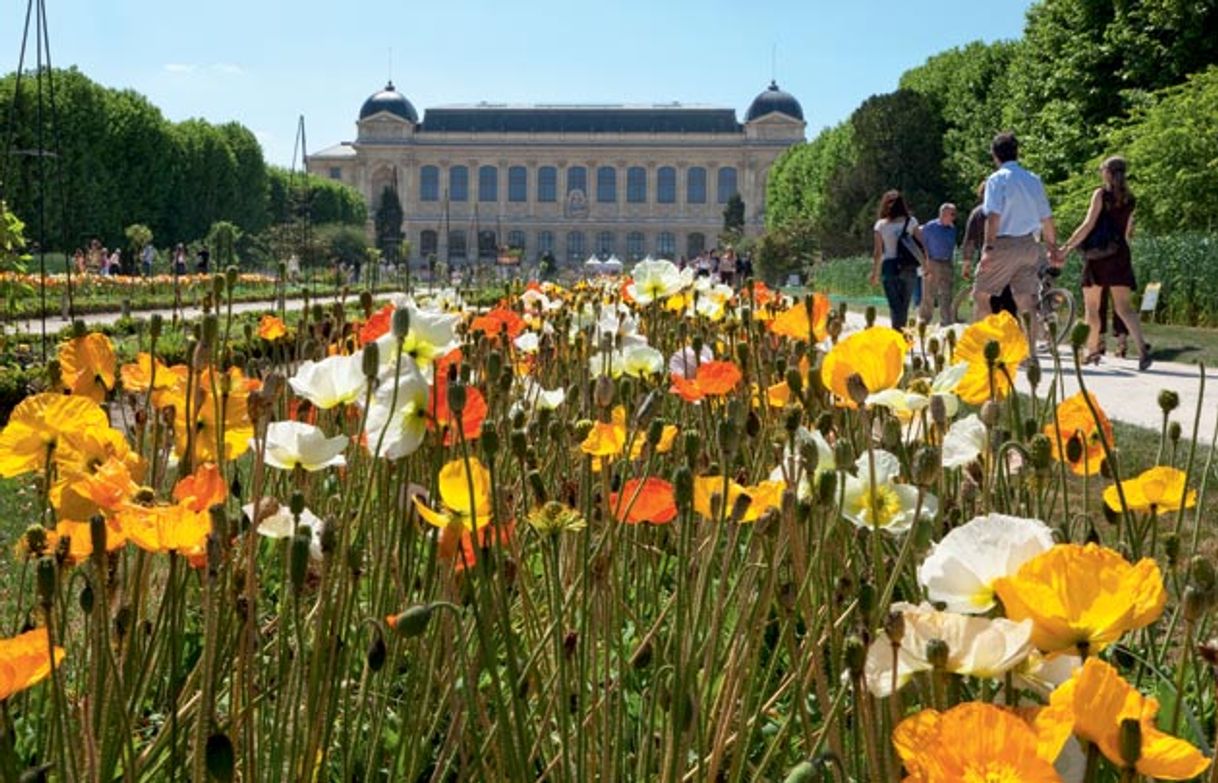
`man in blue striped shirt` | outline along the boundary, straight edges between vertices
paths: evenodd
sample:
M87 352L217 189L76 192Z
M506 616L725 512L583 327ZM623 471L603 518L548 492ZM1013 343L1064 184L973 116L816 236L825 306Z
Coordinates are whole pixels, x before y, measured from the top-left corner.
M1034 312L1039 283L1040 246L1038 236L1043 239L1048 258L1054 265L1060 265L1055 226L1045 189L1039 177L1018 164L1018 141L1012 132L996 135L990 149L998 169L986 181L983 207L986 218L983 252L977 269L973 290L975 318L980 319L990 314L990 296L999 296L1008 284L1011 288L1020 315ZM1029 338L1030 352L1033 347L1037 325L1034 318Z

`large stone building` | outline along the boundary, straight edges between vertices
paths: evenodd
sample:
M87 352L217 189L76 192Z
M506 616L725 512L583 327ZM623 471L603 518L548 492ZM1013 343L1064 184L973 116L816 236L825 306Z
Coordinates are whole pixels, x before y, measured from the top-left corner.
M799 101L773 83L752 101L741 124L733 109L683 104L512 105L484 103L428 108L422 120L411 102L390 84L367 99L360 110L356 138L308 156L308 171L346 183L364 193L371 216L387 188L395 188L404 211L403 231L415 260L431 256L452 261L494 257L501 246L519 248L528 260L548 252L561 262L578 262L593 254L635 260L649 254L664 257L692 256L715 242L722 229L724 206L735 192L744 200L746 233L756 234L763 225L765 182L769 167L787 147L804 139L805 122Z

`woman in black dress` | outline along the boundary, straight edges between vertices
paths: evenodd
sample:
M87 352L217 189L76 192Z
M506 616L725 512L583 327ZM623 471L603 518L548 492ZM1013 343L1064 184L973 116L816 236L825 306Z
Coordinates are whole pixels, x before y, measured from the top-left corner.
M1132 292L1136 287L1129 242L1133 229L1133 216L1136 200L1127 185L1125 159L1112 155L1099 168L1104 184L1093 193L1086 219L1073 233L1063 249L1066 252L1087 246L1082 279L1086 319L1090 329L1087 362L1098 362L1100 355L1100 303L1105 287L1110 290L1116 314L1123 320L1139 349L1139 370L1146 370L1151 364L1149 348L1143 337L1138 316L1132 304Z

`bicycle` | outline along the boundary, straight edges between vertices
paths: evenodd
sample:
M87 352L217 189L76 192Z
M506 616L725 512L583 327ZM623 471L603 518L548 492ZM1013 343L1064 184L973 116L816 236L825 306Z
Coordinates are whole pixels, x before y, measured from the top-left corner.
M1046 342L1051 334L1056 334L1056 343L1061 344L1068 338L1068 334L1076 316L1076 307L1074 298L1070 290L1055 286L1055 281L1061 274L1061 268L1046 265L1039 274L1040 283L1037 293L1036 314L1042 329L1041 336ZM972 323L974 303L971 286L959 290L954 299L957 321L961 323ZM1051 331L1050 324L1055 324L1056 331Z

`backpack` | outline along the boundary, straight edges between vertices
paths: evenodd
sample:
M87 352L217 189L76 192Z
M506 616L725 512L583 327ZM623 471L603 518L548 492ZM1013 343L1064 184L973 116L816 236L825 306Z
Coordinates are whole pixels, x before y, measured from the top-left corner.
M1105 258L1116 254L1120 249L1121 236L1109 211L1106 197L1101 211L1093 227L1080 246L1084 258L1090 260Z
M925 253L921 244L914 235L910 234L907 229L911 218L907 217L898 238L896 247L899 271L906 271L919 268L925 259Z

